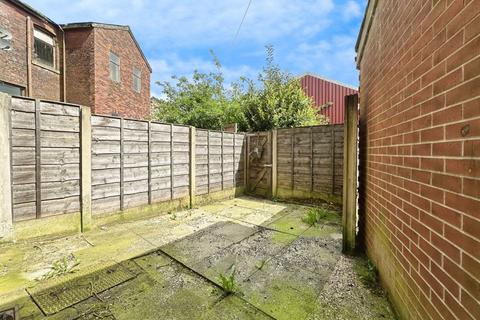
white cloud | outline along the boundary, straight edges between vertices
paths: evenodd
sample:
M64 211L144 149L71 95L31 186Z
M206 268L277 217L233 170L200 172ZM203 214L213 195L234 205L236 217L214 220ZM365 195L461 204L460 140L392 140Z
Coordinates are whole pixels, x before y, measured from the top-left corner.
M217 1L213 0L202 1L194 0L185 0L181 1L173 0L152 1L142 0L86 0L72 1L65 5L65 0L30 0L30 4L44 12L60 23L74 22L79 20L88 21L97 21L131 25L136 34L141 34L145 43L162 43L166 46L176 46L201 44L207 45L232 42L237 29L247 4L246 0ZM329 25L330 21L328 16L334 8L333 0L304 0L300 1L282 0L258 0L252 2L249 11L238 38L238 42L243 41L253 41L263 43L270 42L280 37L294 36L311 37Z
M362 15L362 11L360 7L360 6L357 2L353 0L348 0L350 1L347 1L344 7L342 12L342 16L344 21L349 21Z
M195 69L201 72L207 72L214 71L216 67L212 61L199 58L193 58L183 59L174 54L160 58L149 60L153 70L151 78L152 86L152 95L161 96L161 87L155 84L156 81L171 81L171 75L191 77ZM247 65L238 65L229 67L223 65L222 70L225 80L227 86L231 83L238 80L242 76L246 76L254 79L259 71Z
M334 36L334 37L316 42L304 42L297 46L286 58L290 65L297 66L293 72L300 74L307 72L315 72L328 78L344 82L348 84L355 85L351 79L358 79L357 72L355 68L355 52L354 47L356 38L352 36Z

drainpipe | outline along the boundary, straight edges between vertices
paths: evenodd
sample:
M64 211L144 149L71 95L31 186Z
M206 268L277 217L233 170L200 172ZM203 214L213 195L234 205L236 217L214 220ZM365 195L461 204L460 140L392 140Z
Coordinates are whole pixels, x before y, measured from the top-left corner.
M26 54L27 54L27 88L26 96L31 97L32 95L32 27L31 20L30 16L27 16L26 21L26 28L27 46L26 50L27 50Z
M66 96L66 52L65 43L66 45L65 37L65 33L61 26L59 25L57 26L60 28L62 35L62 98L63 100L61 101L65 102L67 101Z

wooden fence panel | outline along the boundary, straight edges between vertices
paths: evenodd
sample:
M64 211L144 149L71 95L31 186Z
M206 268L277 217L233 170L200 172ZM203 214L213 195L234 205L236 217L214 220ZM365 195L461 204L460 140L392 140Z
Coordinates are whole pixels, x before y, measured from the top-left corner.
M312 126L310 127L277 129L274 133L276 139L276 160L271 165L275 167L274 180L260 179L257 185L255 193L259 194L262 190L264 195L272 187L272 194L281 198L321 198L338 202L342 194L343 176L343 125ZM256 165L251 160L252 164L248 166L250 181L254 181L264 172L263 168ZM253 144L257 143L260 132L249 134ZM262 157L268 158L268 153L273 145L262 152ZM272 180L275 185L271 186Z
M120 119L110 117L93 115L91 118L92 130L92 208L93 214L119 210L120 208L120 167L121 163L120 150L120 137L121 139Z
M12 197L14 221L38 218L45 216L79 211L81 206L82 188L86 188L81 179L82 154L91 151L86 168L91 169L91 192L88 180L88 200L91 193L91 206L93 214L116 211L155 202L189 197L192 189L196 195L214 192L244 185L245 181L245 154L246 138L245 134L203 130L195 130L195 142L190 137L190 127L114 117L88 114L83 120L81 108L75 105L13 97L11 107L12 141L11 145L12 171ZM84 124L88 131L88 151L81 150L82 140L82 128ZM191 181L195 181L195 188L190 188ZM194 167L189 163L195 159ZM190 155L191 149L196 154Z
M13 222L18 221L35 218L36 216L36 164L35 113L35 101L32 100L12 98L11 111L12 141L11 146L12 160L11 177L12 175L13 211Z

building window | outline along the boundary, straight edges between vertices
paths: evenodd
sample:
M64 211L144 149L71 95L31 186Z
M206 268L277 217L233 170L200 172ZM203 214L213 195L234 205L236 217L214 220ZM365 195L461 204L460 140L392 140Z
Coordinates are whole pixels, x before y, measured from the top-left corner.
M11 95L23 96L25 92L24 88L19 86L0 81L0 92L3 92L8 94Z
M112 52L110 52L110 64L109 62L110 68L110 79L117 82L120 82L120 59L117 55Z
M133 86L134 90L138 93L140 93L141 89L141 78L142 74L140 69L135 67L133 69Z
M51 67L55 67L54 60L54 46L55 42L53 37L45 32L41 31L38 29L34 29L34 56L36 61L44 65Z

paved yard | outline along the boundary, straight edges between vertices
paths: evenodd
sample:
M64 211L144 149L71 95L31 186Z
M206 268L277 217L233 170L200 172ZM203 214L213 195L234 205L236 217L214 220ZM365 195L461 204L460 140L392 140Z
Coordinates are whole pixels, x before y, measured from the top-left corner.
M242 197L186 211L164 215L149 219L105 226L98 230L74 237L0 245L0 304L5 301L3 308L15 305L22 319L50 318L55 319L394 319L392 311L382 292L366 281L372 276L364 260L348 258L341 254L340 216L332 209L319 224L312 226L302 221L311 207ZM227 284L219 279L232 276L233 294L226 293ZM56 261L57 265L53 272L51 267Z

